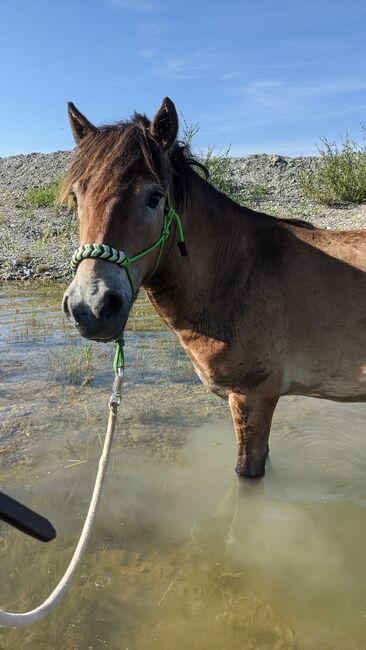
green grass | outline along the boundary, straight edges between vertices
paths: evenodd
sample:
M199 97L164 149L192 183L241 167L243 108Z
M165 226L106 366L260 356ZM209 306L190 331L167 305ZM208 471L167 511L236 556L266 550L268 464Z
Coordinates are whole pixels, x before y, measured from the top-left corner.
M40 236L37 240L37 244L41 252L47 244L51 241L61 242L65 241L69 241L77 238L79 228L79 224L72 213L66 222L60 225L52 224L50 221L46 223L41 232Z
M200 159L209 171L209 180L211 184L219 190L223 192L236 202L241 203L241 193L233 179L231 173L231 164L229 156L230 148L224 151L220 150L216 152L214 147L209 147L206 154L204 156L200 156Z
M49 326L41 316L40 312L38 311L36 303L30 302L25 310L21 312L16 309L13 311L17 317L20 313L23 313L23 318L15 322L13 327L9 329L9 333L8 340L17 343L22 343L24 344L42 341L46 341L50 334Z
M209 173L209 182L215 187L227 195L233 200L242 205L246 205L259 202L265 198L268 194L268 190L264 187L258 184L252 183L248 183L244 189L238 187L234 179L232 172L232 163L230 157L230 147L225 150L216 150L211 145L205 154L201 154L196 157L204 164ZM182 115L182 140L191 149L194 138L199 130L199 123L188 124Z
M26 325L26 326L12 328L11 332L9 336L8 340L15 343L29 344L39 342L45 342L49 336L49 332L45 326L39 325L30 326Z
M93 361L94 349L92 344L83 343L80 345L69 345L61 351L55 350L49 353L49 373L54 380L58 383L77 385L81 387L88 385L92 382L94 365Z
M363 136L362 143L358 144L350 138L348 134L342 138L340 146L326 139L321 140L323 146L319 148L320 158L318 167L314 173L300 175L300 184L303 194L307 197L325 205L332 206L350 203L361 203L366 201L366 127L362 126Z
M45 226L42 232L42 234L39 240L39 244L42 249L46 244L50 238L51 232L51 224L48 222Z
M56 238L60 241L66 239L72 239L78 236L79 230L79 223L76 212L70 212L67 221L57 230L56 234Z
M33 214L33 210L29 207L24 207L20 210L19 214L22 218L26 220L27 219Z
M229 156L230 148L224 151L220 150L216 153L214 147L209 147L205 156L201 156L200 159L208 169L209 173L209 180L212 185L238 203L242 205L249 205L257 203L261 201L268 196L268 190L262 185L251 182L247 183L244 188L238 187L232 173L232 163Z
M127 331L148 332L166 331L166 326L162 320L156 318L156 314L152 306L145 297L140 294L139 297L132 307L127 326Z
M244 189L240 191L240 203L245 205L254 203L262 201L269 195L269 191L262 185L253 183L249 183Z
M25 197L25 202L28 207L35 208L56 208L57 198L59 194L61 181L60 180L56 180L44 186L32 187L27 193Z

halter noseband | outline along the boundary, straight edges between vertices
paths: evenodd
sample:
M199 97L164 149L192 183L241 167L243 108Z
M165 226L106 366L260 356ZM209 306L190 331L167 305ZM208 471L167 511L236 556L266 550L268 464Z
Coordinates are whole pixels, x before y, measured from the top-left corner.
M136 292L129 266L134 262L140 259L148 254L160 245L158 256L153 270L149 277L153 276L159 266L165 242L168 238L170 234L170 227L173 221L177 229L178 237L178 248L182 256L187 256L187 251L184 238L183 230L180 218L171 205L168 194L165 204L163 225L159 239L149 247L132 257L128 257L123 251L114 248L106 244L100 244L94 243L82 245L74 252L71 263L71 268L74 274L76 273L78 266L82 260L89 258L99 258L113 262L125 270L131 287L133 300L138 292Z

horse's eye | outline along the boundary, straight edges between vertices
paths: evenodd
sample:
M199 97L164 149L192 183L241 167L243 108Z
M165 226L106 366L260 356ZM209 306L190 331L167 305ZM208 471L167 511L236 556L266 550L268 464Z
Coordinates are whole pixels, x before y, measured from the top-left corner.
M162 194L159 192L154 191L149 197L148 202L148 206L153 209L157 208L157 207L159 204L162 197Z
M75 192L71 191L70 193L70 197L74 207L77 207L77 198Z

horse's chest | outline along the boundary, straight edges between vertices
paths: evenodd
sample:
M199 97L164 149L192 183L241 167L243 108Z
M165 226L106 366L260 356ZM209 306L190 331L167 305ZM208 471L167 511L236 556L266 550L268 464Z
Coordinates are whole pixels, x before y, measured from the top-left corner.
M232 390L242 390L256 387L266 381L271 374L265 361L252 350L245 353L244 347L238 342L230 344L200 336L202 337L179 337L186 352L191 359L196 372L202 382L215 393L226 399Z
M201 381L213 391L223 397L227 396L226 383L226 378L230 370L230 355L227 344L210 338L205 336L198 337L179 335L180 341L185 351L191 360L195 370Z
M198 376L204 385L208 387L211 391L224 399L228 399L229 392L227 386L222 386L215 378L211 373L202 371L199 365L193 361L192 361L195 371Z

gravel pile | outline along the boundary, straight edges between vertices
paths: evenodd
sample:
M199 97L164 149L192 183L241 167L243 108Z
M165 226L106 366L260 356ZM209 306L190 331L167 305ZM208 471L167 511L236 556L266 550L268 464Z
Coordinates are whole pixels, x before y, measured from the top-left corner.
M0 205L6 204L12 198L15 202L23 199L25 193L33 187L38 187L46 185L57 179L61 178L67 165L70 162L71 152L58 151L53 153L47 154L32 153L25 155L20 155L4 158L0 158Z
M28 205L27 194L33 188L46 186L62 177L65 169L70 160L71 152L61 151L49 154L31 154L0 158L0 280L22 280L37 279L54 280L69 276L69 266L71 254L78 244L77 225L72 215L64 208L34 208Z
M259 186L267 192L260 200L250 205L255 209L277 216L289 218L300 218L311 222L319 228L346 230L366 228L366 204L350 204L346 206L328 207L311 201L302 194L300 186L300 175L315 172L319 161L319 157L297 157L293 158L276 155L257 154L241 158L231 159L231 172L232 180L239 190L246 187Z
M73 251L78 244L77 225L73 217L65 209L33 208L27 204L27 194L33 187L41 187L61 178L72 153L59 151L51 154L31 154L0 158L0 280L26 280L35 278L60 279L69 276L69 261ZM366 204L329 208L311 202L302 195L298 179L302 173L315 170L319 159L315 157L288 158L276 155L259 154L230 160L231 180L238 190L251 196L250 207L273 215L305 219L322 228L347 229L366 228Z

